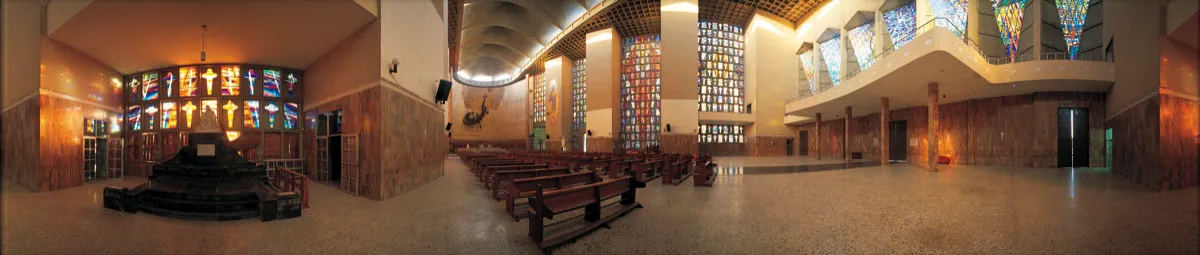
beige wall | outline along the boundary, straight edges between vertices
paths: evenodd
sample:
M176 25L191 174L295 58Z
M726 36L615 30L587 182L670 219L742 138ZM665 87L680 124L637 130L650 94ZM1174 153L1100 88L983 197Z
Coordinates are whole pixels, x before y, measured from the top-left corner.
M1197 71L1199 62L1197 58L1198 50L1164 37L1161 44L1162 56L1160 64L1161 88L1188 95L1195 96L1200 96L1200 84L1198 78L1200 75Z
M487 88L473 87L457 84L453 86L449 104L451 105L450 115L452 140L489 141L498 141L525 140L529 133L526 128L529 116L526 105L527 99L527 80L523 80L507 86L496 88ZM463 123L463 118L467 113L478 114L484 101L485 95L488 112L479 125L469 126Z
M786 101L799 96L799 58L794 52L798 46L790 39L794 37L794 32L789 25L763 15L755 15L747 29L746 38L746 102L753 104L752 113L755 117L755 122L746 134L750 136L791 136L792 132L784 123Z
M438 15L437 8L429 1L396 1L386 0L380 2L379 18L382 24L379 61L376 67L381 77L394 83L418 96L422 100L433 102L439 80L446 79L448 65L447 33L447 27L442 17ZM399 60L398 73L389 73L388 69L394 59Z
M587 125L586 129L592 131L594 136L601 137L614 137L616 128L616 117L618 113L613 109L619 106L618 102L620 47L620 37L613 28L602 30L586 34L586 59L588 74L585 78L588 87L587 92L586 121Z
M380 22L376 21L365 26L345 39L311 64L304 74L306 82L303 87L304 105L308 108L312 108L331 100L341 98L353 92L357 92L366 87L378 85L379 79L374 71L379 54Z
M35 93L39 86L39 66L41 39L43 34L41 28L43 22L41 1L33 0L12 0L3 2L3 12L0 17L3 21L3 45L3 73L0 73L0 78L3 82L3 108L7 109L13 105L19 100Z
M698 5L697 0L665 0L660 3L663 7L661 22L661 43L662 53L661 57L662 117L663 132L667 133L664 125L671 124L672 128L671 134L696 134L698 129L698 94L697 87L698 73L696 68L698 60Z
M558 57L545 62L543 75L544 75L546 90L545 89L547 103L546 108L546 134L550 136L550 139L562 139L566 136L570 136L571 118L571 97L570 97L572 82L572 62L569 58L563 57Z
M121 107L121 76L115 70L84 54L59 42L43 36L41 46L41 89L59 93L89 102L111 107L115 109Z
M1140 100L1151 94L1156 92L1159 82L1159 56L1161 52L1160 42L1164 32L1159 30L1160 26L1151 26L1145 21L1155 21L1160 20L1160 10L1158 4L1150 4L1140 1L1105 1L1104 15L1105 19L1105 34L1103 42L1113 37L1116 81L1109 95L1108 101L1107 116L1111 118Z

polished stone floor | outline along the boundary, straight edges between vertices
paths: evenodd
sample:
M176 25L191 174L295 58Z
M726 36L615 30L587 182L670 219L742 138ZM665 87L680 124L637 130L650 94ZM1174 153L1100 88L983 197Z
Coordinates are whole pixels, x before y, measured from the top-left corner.
M561 254L873 254L888 253L1012 254L1074 253L1079 254L1197 254L1198 250L1197 188L1160 193L1149 191L1102 169L1041 169L1002 167L952 166L939 173L928 173L908 164L810 172L766 174L733 174L719 176L715 187L664 186L655 181L639 191L638 200L645 206L611 223L612 229L601 229L552 251ZM135 185L143 179L113 180L49 193L30 193L6 181L3 190L3 254L538 254L526 236L527 222L513 222L471 177L457 159L447 159L446 177L384 202L352 197L326 185L314 185L310 208L302 218L264 223L254 220L227 222L190 222L140 214L129 215L100 208L102 187L110 185ZM751 172L758 167L831 163L801 158L738 158L717 158L717 163Z

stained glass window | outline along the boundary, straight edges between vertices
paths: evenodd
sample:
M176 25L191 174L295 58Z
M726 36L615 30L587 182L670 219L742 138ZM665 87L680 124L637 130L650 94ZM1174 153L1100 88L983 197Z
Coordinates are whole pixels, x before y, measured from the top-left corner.
M996 20L1000 34L1001 40L1005 47L1006 54L1014 61L1019 53L1019 38L1021 31L1022 21L1024 14L1025 0L993 0L993 6L995 13Z
M533 88L532 90L533 104L533 123L546 123L546 93L544 73L538 73L530 77Z
M850 43L861 70L867 70L873 63L875 32L873 23L869 22L847 31Z
M288 84L287 90L289 99L290 98L295 96L294 95L295 86L300 80L296 77L294 73L289 73L286 78L286 80Z
M840 84L840 77L842 53L841 52L841 40L840 35L834 35L834 37L830 39L820 43L820 50L823 59L827 66L832 85L836 86L836 85Z
M276 112L280 110L279 106L275 102L267 102L263 109L267 111L268 123L270 128L276 128Z
M211 111L215 114L219 114L220 109L219 108L217 102L217 100L202 100L201 103L201 107L198 112L197 115L202 114L206 111Z
M243 122L245 128L260 128L260 123L259 118L260 108L259 101L255 100L246 100L244 103L244 109Z
M173 96L173 86L176 80L177 80L173 73L173 72L168 71L164 76L162 79L162 85L165 86L166 97L169 98Z
M248 68L246 73L243 78L246 78L248 85L248 89L247 94L250 95L255 95L256 91L256 80L260 79L259 75L258 74L254 69L250 69Z
M141 129L141 107L137 105L128 106L128 110L126 114L126 118L129 124L129 128L136 131Z
M803 70L808 83L809 91L813 93L817 92L816 84L818 84L819 78L817 75L819 67L816 66L815 59L816 55L812 49L800 54L800 59Z
M158 95L159 75L156 71L142 74L143 94L143 100L154 100L158 99Z
M149 106L145 108L144 112L146 116L147 124L147 129L154 129L155 127L156 120L155 115L158 113L159 109L154 105L149 105Z
M238 112L237 110L240 109L239 104L231 100L225 103L221 108L223 110L223 114L226 118L226 127L233 128L235 124L235 118Z
M239 95L240 85L240 70L238 66L221 66L221 75L222 79L221 86L221 96L235 96Z
M745 141L743 126L737 125L709 124L701 124L699 129L700 133L698 137L699 139L699 143L744 143Z
M916 33L916 5L914 1L884 13L884 17L886 26L895 48L899 48L906 44L914 38Z
M706 112L730 112L741 113L745 112L744 91L744 44L744 32L742 28L734 25L701 21L699 25L698 45L699 45L698 79L699 111Z
M185 118L185 124L187 128L190 128L192 124L193 114L199 108L194 104L190 100L180 107L181 113Z
M177 123L176 102L162 102L161 114L162 118L162 128L167 129L172 129L177 127Z
M194 67L182 67L179 72L180 74L180 96L187 97L196 96L196 85L198 77L197 69Z
M141 80L135 75L127 84L129 89L132 100L133 101L143 100L142 96L141 84Z
M279 86L281 76L281 72L278 70L263 69L263 95L267 97L280 97Z
M640 149L658 145L659 139L661 109L660 100L661 89L660 70L661 42L659 34L626 38L622 43L621 100L621 126L620 135L625 149Z
M1080 37L1083 32L1083 27L1086 21L1089 4L1087 0L1056 0L1056 4L1061 23L1062 23L1064 37L1070 58L1074 60L1077 56L1080 44Z
M967 14L968 0L929 0L930 7L934 16L936 25L942 27L946 28L954 33L960 38L964 38L967 22Z
M289 129L293 129L297 127L298 117L298 104L294 103L285 103L284 105L285 117L284 128Z
M585 59L574 60L572 74L572 111L573 115L572 130L572 147L574 151L582 151L582 141L586 126L586 63Z

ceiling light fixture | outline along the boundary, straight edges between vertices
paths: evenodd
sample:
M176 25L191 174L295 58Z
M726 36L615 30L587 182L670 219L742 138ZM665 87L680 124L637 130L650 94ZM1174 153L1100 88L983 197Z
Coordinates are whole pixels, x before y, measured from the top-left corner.
M206 39L207 25L203 23L202 28L202 49L200 55L200 61L205 63L206 59L206 50L205 52L206 44Z

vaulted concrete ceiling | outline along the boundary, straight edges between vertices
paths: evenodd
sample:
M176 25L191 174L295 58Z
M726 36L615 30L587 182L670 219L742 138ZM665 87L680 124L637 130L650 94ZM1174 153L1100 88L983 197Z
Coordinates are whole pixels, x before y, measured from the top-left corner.
M467 0L465 3L459 57L459 70L472 76L513 77L518 76L523 63L537 57L536 52L544 47L549 47L550 41L589 9L597 4L601 0Z
M375 15L354 0L328 0L318 1L296 0L253 1L149 1L97 0L81 8L48 35L53 39L73 47L124 74L163 67L198 63L201 46L201 24L207 24L207 63L250 63L304 69L338 43L375 19Z

